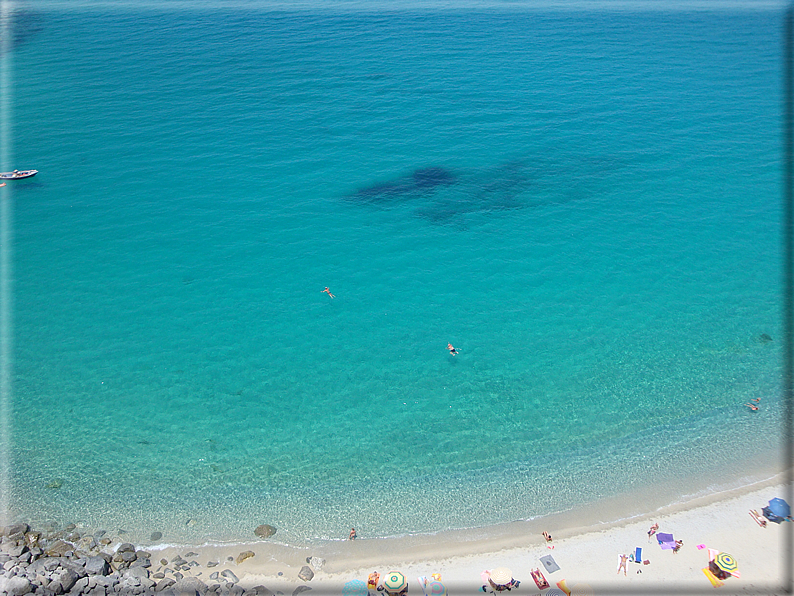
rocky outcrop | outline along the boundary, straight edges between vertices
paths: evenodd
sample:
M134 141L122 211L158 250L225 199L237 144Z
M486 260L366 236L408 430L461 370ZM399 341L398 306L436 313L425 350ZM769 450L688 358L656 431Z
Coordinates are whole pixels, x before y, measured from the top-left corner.
M255 556L255 552L249 550L248 551L244 551L239 554L236 559L236 564L240 564L246 560Z
M304 565L301 569L298 575L299 579L306 581L310 581L314 577L314 573L312 569L308 565Z
M200 555L194 552L174 556L170 562L164 558L160 559L158 568L152 569L151 554L129 542L119 544L114 550L112 539L104 537L105 531L97 531L92 534L81 527L79 531L73 526L62 531L53 525L40 531L32 531L26 523L0 527L0 596L63 596L175 596L185 594L192 596L242 596L247 591L239 585L239 578L229 569L211 572L210 577L202 576L207 568L219 566L219 562L208 562L204 567L196 560L186 560ZM248 596L273 596L272 592L262 586L249 590ZM236 559L238 564L256 555L254 551L243 551ZM211 583L206 585L198 576L205 578ZM231 556L224 566L235 560Z
M254 531L255 535L261 538L268 538L276 533L276 528L270 525L264 524L257 527Z

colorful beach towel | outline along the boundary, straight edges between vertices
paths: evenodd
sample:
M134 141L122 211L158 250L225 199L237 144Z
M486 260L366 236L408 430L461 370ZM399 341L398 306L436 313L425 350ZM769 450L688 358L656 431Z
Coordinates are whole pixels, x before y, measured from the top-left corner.
M565 579L562 579L556 583L557 587L563 591L566 595L567 596L571 596L571 590L568 588L567 583Z
M550 587L550 585L543 574L539 569L531 570L531 575L537 586L541 590L545 589Z
M663 550L673 550L675 547L675 541L672 534L666 533L657 533L657 540Z
M709 580L714 588L724 585L724 583L715 576L713 574L708 567L702 569L703 572Z
M543 563L544 567L548 573L552 573L561 569L551 555L544 555L546 556L540 557L540 561Z

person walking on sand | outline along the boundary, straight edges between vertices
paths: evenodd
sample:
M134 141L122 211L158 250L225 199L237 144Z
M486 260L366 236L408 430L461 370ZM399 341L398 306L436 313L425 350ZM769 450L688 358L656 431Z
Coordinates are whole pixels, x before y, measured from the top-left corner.
M335 295L331 293L331 292L328 287L324 287L326 288L321 292L326 293L333 299L334 297L335 299Z
M650 528L648 532L648 540L650 543L650 538L656 533L659 528L659 527L658 523L654 523Z
M624 572L624 576L628 575L627 574L626 567L628 556L624 554L620 554L620 561L617 573L618 575L619 573L622 568Z
M458 351L453 347L451 343L448 343L447 349L449 350L450 354L454 356L458 354Z
M356 533L355 528L351 528L351 530L349 536L349 540L354 540L357 538L357 534Z

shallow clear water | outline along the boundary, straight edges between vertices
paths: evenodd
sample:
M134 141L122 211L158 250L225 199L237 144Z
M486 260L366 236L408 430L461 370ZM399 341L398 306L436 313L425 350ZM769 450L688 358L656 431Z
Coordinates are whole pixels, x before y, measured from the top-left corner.
M541 515L661 479L680 478L682 494L696 490L704 472L775 445L780 380L780 13L776 11L567 12L510 10L270 11L253 3L249 9L183 8L167 11L27 8L14 51L14 162L3 169L36 167L40 175L5 189L14 202L14 510L20 518L126 529L138 538L160 529L168 540L231 540L261 523L274 524L285 542L344 537L352 524L368 537L476 526ZM763 410L752 414L741 404L762 396Z

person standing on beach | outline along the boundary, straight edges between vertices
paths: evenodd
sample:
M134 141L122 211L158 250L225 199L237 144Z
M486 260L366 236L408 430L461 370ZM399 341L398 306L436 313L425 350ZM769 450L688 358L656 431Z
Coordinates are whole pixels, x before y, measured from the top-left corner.
M620 554L620 561L617 573L618 575L622 567L624 572L624 576L627 576L626 565L628 558L628 556L624 554Z
M658 523L654 523L650 528L648 532L648 540L650 543L650 538L654 535L659 528L659 527Z
M355 528L351 528L351 530L349 536L349 540L354 540L357 538L357 534L356 533Z

